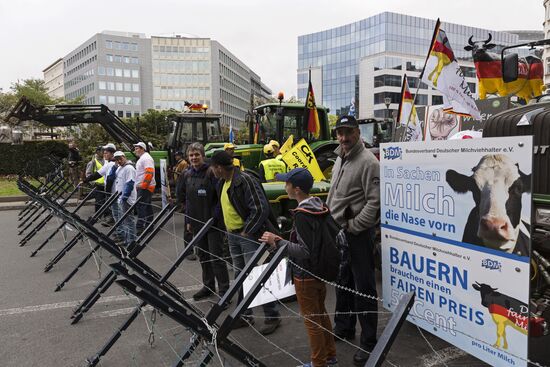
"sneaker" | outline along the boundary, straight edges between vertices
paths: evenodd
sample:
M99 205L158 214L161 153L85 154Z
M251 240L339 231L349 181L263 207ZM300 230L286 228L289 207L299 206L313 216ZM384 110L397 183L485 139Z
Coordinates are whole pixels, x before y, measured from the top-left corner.
M281 324L281 319L279 318L275 318L277 319L266 319L263 327L259 330L262 335L269 335L273 333Z
M337 367L338 365L338 360L336 356L335 357L329 358L328 358L326 362L327 366L328 367Z
M237 320L234 323L232 327L232 329L237 329L247 327L254 325L255 321L251 318L247 318L246 320L242 317Z
M195 301L201 300L202 299L207 298L213 295L214 294L212 291L205 287L203 287L196 293L192 296Z

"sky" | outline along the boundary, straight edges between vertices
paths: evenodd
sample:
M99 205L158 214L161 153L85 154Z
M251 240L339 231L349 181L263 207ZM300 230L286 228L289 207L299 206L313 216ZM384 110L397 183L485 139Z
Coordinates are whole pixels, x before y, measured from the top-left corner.
M205 37L217 40L260 76L262 80L274 92L283 91L287 97L296 94L297 36L316 32L357 21L385 11L389 11L455 23L495 30L508 30L515 29L542 30L544 18L543 0L432 0L331 0L274 1L260 0L227 0L223 1L195 0L96 0L92 1L60 0L0 0L0 88L7 92L14 81L30 78L43 78L42 70L56 60L65 55L95 34L105 30L145 33L148 37L152 35L169 36L176 34Z

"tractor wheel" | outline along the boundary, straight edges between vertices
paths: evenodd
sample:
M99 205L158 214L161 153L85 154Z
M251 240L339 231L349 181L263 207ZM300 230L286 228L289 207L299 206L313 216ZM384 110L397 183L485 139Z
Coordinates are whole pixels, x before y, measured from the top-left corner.
M326 179L330 180L332 176L332 169L336 160L337 156L333 149L324 149L319 152L315 152L315 156L322 172Z

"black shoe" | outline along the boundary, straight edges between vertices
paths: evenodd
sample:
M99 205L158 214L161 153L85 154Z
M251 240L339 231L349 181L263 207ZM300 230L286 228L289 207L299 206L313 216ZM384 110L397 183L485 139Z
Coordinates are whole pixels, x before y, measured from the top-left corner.
M232 329L237 329L246 327L254 325L255 322L254 319L250 318L246 318L246 320L242 317L235 321L235 322L232 327Z
M275 318L277 319L267 319L266 318L264 327L259 330L262 335L269 335L273 333L281 324L281 319L279 318Z
M366 363L370 355L361 350L359 350L354 354L353 361L354 365L359 366L364 366Z
M355 331L345 332L334 330L334 335L336 335L335 341L338 342L338 341L342 341L342 339L349 341L353 341L355 338Z
M205 287L203 287L196 293L192 296L195 301L201 300L202 299L207 298L213 295L214 294L212 291Z

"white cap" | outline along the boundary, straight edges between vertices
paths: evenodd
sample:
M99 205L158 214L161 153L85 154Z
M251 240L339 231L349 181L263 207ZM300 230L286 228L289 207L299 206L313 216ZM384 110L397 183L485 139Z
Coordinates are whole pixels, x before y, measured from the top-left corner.
M113 157L115 158L120 157L125 157L125 156L124 152L120 151L117 151L115 152Z
M106 149L108 149L116 151L116 146L114 144L110 143L109 143L104 146L103 147L104 151Z
M134 144L134 147L141 147L142 149L147 150L146 145L144 142L139 142L136 144Z

